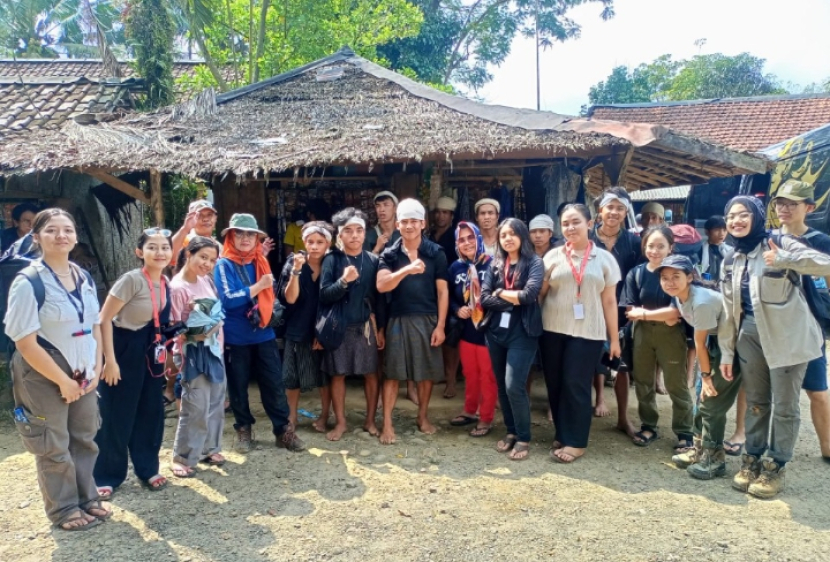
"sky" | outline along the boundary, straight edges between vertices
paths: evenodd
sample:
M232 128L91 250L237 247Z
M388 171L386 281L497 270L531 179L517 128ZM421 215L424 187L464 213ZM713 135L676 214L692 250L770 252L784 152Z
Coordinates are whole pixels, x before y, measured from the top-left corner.
M541 54L541 109L571 115L578 114L581 106L588 103L589 88L609 75L614 67L622 65L632 68L668 52L676 60L700 54L720 53L734 55L744 52L766 59L765 71L776 75L784 82L803 86L830 78L830 0L614 0L616 15L609 22L600 19L601 3L590 3L571 10L568 15L582 26L581 38L557 44ZM494 80L476 94L488 103L531 108L536 108L534 39L516 38L506 63L492 69ZM697 39L706 39L705 44L700 48L695 45Z

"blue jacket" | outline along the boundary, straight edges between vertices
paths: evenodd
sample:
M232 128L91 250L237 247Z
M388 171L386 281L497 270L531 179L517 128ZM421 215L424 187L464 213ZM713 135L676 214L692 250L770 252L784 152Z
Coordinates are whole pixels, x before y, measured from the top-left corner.
M218 261L214 271L214 277L216 288L226 316L223 329L226 344L235 345L250 345L262 343L276 338L273 328L253 328L249 322L246 315L253 306L253 301L251 297L249 287L239 275L235 263L225 257ZM244 266L249 279L253 282L256 278L255 267L252 263Z

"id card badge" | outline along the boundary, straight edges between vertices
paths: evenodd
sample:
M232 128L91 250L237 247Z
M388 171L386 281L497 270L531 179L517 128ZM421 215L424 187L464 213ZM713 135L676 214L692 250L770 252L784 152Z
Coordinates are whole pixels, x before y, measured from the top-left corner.
M499 327L501 328L508 329L510 325L510 318L511 316L509 312L503 312L501 315Z
M576 320L580 320L584 319L584 307L582 303L576 303L573 305L574 319Z
M162 365L166 364L167 354L167 350L163 344L159 344L155 346L154 355L154 360L157 365Z

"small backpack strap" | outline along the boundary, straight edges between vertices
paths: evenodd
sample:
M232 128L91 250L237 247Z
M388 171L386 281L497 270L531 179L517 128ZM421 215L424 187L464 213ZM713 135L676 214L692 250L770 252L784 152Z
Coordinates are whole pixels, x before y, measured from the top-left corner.
M45 287L35 267L30 265L23 268L18 274L23 276L28 280L32 287L37 306L38 311L41 309L45 301Z

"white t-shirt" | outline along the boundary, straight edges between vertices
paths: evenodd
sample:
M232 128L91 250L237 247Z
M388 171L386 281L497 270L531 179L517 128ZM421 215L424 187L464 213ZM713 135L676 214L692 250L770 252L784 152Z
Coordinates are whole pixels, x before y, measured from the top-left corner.
M581 300L584 318L579 320L575 319L574 306L577 302L577 284L566 256L564 246L555 248L547 253L543 259L546 272L553 266L549 279L550 288L542 304L543 330L586 339L606 341L607 331L601 297L602 291L608 287L616 287L621 278L621 273L616 260L611 253L593 245L586 266L581 288ZM581 266L581 261L574 264L578 271Z
M37 270L44 287L44 302L39 312L31 281L21 276L17 276L12 284L9 292L8 307L4 321L7 336L15 342L35 332L59 351L73 370L85 371L88 379L93 379L97 353L97 343L92 334L93 326L99 324L99 305L95 288L75 265L76 283L80 283L83 306L83 327L79 321L78 310L69 299L74 299L76 306L81 304L76 298L68 294L38 259L31 263ZM71 335L85 330L91 333L79 336Z

